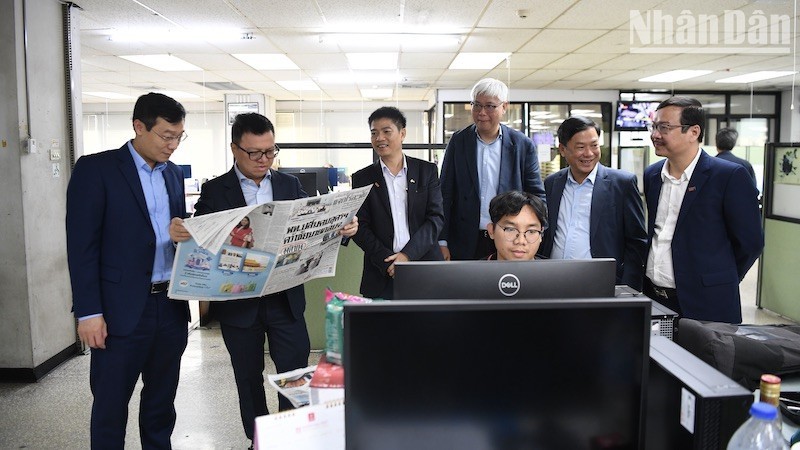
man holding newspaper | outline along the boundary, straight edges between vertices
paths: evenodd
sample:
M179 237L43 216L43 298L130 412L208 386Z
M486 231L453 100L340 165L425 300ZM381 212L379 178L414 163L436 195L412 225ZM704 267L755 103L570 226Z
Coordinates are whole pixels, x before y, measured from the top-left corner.
M247 437L252 440L255 417L268 414L263 374L265 334L268 339L270 354L279 373L306 367L310 351L310 343L304 317L305 297L302 285L258 298L212 302L211 312L220 322L224 341L230 355L236 382L243 425ZM274 125L264 116L256 113L239 114L233 123L231 148L235 163L229 172L204 184L198 201L195 206L196 215L200 215L279 200L291 200L308 197L297 178L271 169L275 157L280 150L275 143ZM180 241L188 240L190 236L178 218L171 225ZM338 231L344 237L354 236L358 229L357 217ZM292 405L287 398L279 396L279 410L291 409Z

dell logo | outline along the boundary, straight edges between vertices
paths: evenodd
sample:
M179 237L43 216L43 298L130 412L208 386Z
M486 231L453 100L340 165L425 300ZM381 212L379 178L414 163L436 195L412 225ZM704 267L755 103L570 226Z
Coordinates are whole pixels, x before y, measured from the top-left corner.
M516 275L510 274L504 274L500 279L498 285L500 292L505 296L512 296L516 295L519 291L520 287L520 282Z

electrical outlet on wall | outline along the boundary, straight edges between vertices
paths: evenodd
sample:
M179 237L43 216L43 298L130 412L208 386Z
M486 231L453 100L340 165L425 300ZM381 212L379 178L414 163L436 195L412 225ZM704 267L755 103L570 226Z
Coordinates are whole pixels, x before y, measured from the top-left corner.
M38 144L36 139L31 138L27 138L24 142L25 150L28 153L32 154L34 153L38 153Z
M60 152L60 141L57 139L52 139L51 143L50 152L50 160L52 161L56 161L60 160L61 157Z

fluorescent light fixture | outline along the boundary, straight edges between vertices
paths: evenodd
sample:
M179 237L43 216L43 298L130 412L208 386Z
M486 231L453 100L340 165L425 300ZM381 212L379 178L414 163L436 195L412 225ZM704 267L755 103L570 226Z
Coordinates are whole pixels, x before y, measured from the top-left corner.
M709 70L675 70L639 79L640 82L659 82L663 83L668 82L675 82L706 75L714 71Z
M368 89L360 89L362 97L370 99L392 99L393 89L382 89L370 88Z
M350 84L354 83L361 84L377 85L386 84L394 84L402 81L401 75L395 70L393 71L370 71L340 72L325 74L316 78L319 83L332 84Z
M406 49L411 48L430 48L453 47L457 46L461 43L462 36L457 34L437 34L393 33L330 33L321 35L322 41L330 39L343 46L353 46L382 48L401 46Z
M115 100L131 99L134 98L128 95L111 92L97 91L90 92L83 92L83 94L97 97Z
M158 93L177 99L195 99L200 98L200 96L190 93L182 91L168 90L154 90L152 91Z
M135 63L146 66L156 70L165 72L174 71L202 71L203 69L188 62L169 54L159 54L155 55L121 55L119 57Z
M489 70L494 68L509 56L511 53L495 53L485 52L483 53L459 53L449 67L450 70L467 69L476 69Z
M276 81L280 86L289 91L319 91L320 89L313 81L309 80L288 80L284 81Z
M714 81L717 83L751 83L764 80L792 75L795 72L789 71L759 71L751 73L721 79Z
M284 54L276 54L231 54L233 56L257 70L299 70L299 67Z
M350 69L355 70L394 70L398 68L398 53L394 52L388 53L346 53Z
M244 32L238 29L228 28L203 28L202 30L182 29L141 28L139 29L115 30L109 36L110 40L118 42L168 42L172 43L183 42L193 42L202 41L206 42L223 41L234 41L243 39L246 34L252 36L251 32Z

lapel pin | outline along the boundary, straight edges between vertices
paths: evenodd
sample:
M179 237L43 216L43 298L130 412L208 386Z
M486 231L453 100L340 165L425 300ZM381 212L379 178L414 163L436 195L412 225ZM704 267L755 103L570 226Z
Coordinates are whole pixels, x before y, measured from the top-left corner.
M410 183L413 184L415 183L415 180L414 179L410 179Z
M380 188L380 184L377 182L375 182L374 185L376 188Z
M687 188L688 192L694 192L696 189L696 187L694 186L690 186Z

